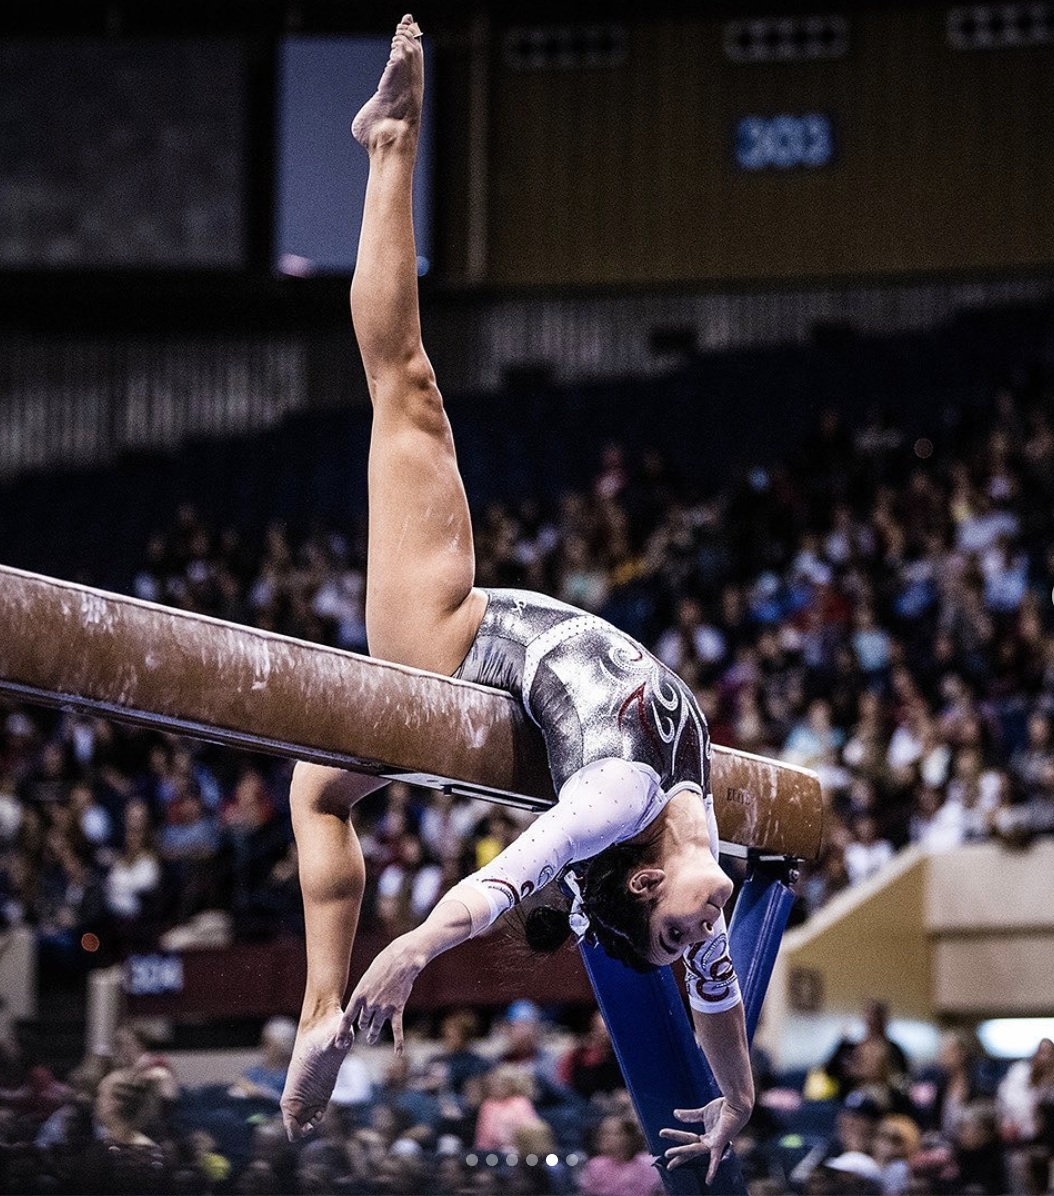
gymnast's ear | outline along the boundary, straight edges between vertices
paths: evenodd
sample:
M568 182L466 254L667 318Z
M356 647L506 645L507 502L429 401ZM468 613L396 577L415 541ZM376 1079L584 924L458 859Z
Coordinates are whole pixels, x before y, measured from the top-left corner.
M656 897L666 877L664 869L649 866L632 871L628 879L628 888L634 895L644 897Z

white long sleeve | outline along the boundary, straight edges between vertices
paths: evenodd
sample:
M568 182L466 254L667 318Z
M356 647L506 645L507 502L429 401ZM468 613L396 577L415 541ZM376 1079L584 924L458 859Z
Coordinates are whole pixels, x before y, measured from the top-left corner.
M471 912L474 936L517 903L550 882L571 862L589 859L610 846L633 837L655 818L668 801L653 770L646 765L608 758L583 767L566 782L556 804L540 816L489 864L456 885L443 899L459 899Z

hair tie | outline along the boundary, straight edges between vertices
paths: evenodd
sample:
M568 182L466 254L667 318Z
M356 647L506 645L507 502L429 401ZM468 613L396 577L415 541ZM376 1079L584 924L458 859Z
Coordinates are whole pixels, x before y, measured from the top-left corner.
M578 878L574 871L569 869L565 874L563 880L572 895L572 901L569 913L569 923L571 931L575 934L578 943L582 942L590 928L590 919L584 908L584 902Z

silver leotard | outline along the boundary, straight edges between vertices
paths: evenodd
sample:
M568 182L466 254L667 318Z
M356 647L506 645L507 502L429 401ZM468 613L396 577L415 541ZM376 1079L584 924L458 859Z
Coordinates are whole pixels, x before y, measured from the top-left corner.
M710 790L710 739L705 719L686 684L630 637L603 620L531 591L487 589L488 605L472 647L455 676L507 691L519 699L544 736L554 785L561 799L489 863L459 884L448 895L464 902L476 935L510 907L549 882L569 863L589 858L649 825L680 786L693 788L705 805L711 852L717 859L718 833ZM737 1005L742 998L729 954L724 915L720 915L708 937L684 950L689 1000L693 1010L716 1014ZM593 796L605 785L603 771L613 760L646 766L628 788L621 777L598 811Z
M679 785L691 784L707 795L710 789L710 739L705 719L686 683L633 639L598 617L534 592L505 589L487 589L488 604L475 640L455 677L508 691L521 700L529 716L541 730L556 791L583 766L602 759L617 758L648 765L657 773L662 789L668 794Z

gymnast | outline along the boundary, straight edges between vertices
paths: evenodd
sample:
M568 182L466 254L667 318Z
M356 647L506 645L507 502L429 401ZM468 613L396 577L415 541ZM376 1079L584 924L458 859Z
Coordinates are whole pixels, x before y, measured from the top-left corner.
M353 120L352 134L369 151L369 177L351 303L353 323L374 409L368 476L369 508L366 614L370 653L386 660L503 689L520 700L544 736L557 801L486 867L452 887L421 926L397 939L376 957L342 1011L365 876L364 858L348 812L383 780L300 762L293 772L291 802L306 921L307 985L297 1041L282 1102L286 1130L296 1139L318 1125L355 1032L374 1044L390 1019L397 1052L403 1049L402 1015L416 976L434 957L482 931L523 898L562 879L573 896L569 911L549 905L533 911L526 924L529 943L552 950L571 933L596 941L612 956L642 971L684 957L695 1033L724 1095L701 1109L675 1111L681 1120L704 1122L705 1135L670 1128L669 1166L709 1153L711 1178L726 1146L747 1121L754 1099L742 1003L728 951L723 909L733 885L717 863L717 829L709 787L710 745L706 723L687 686L636 642L601 619L535 593L475 588L473 534L449 424L421 338L412 211L412 183L424 88L421 32L408 14L399 22L377 91Z

